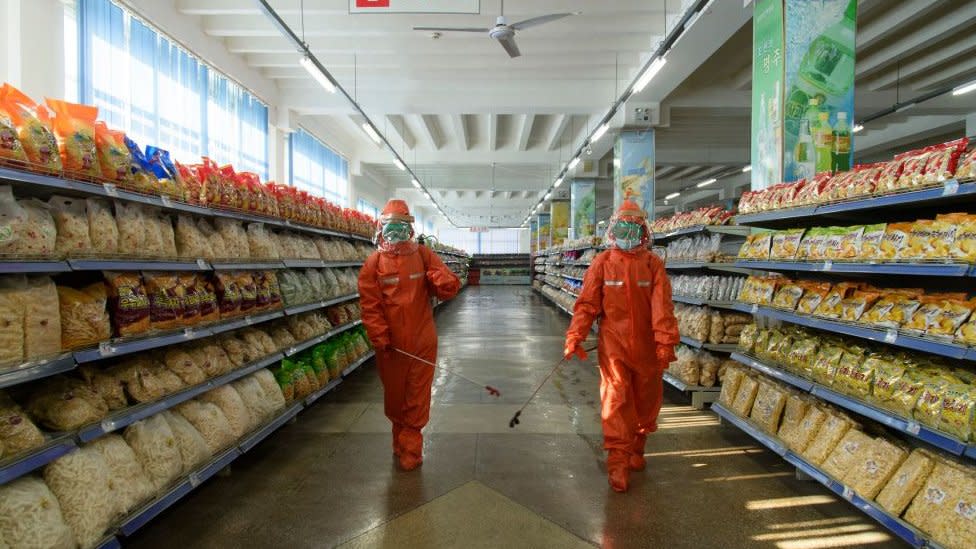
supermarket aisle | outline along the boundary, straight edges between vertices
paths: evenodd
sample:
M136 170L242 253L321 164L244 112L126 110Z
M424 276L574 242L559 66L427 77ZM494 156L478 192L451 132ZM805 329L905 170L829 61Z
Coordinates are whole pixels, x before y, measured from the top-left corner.
M389 445L388 424L382 413L381 387L373 368L364 368L318 405L237 462L231 475L215 479L149 526L130 545L138 547L330 547L344 543L351 547L649 547L764 547L788 549L827 547L900 547L865 516L823 490L819 484L798 481L787 464L738 431L720 426L712 413L690 410L683 394L668 392L659 431L648 446L649 471L634 475L630 494L614 495L607 486L598 415L598 376L594 366L575 363L563 369L523 415L522 426L510 431L508 420L559 355L568 318L527 287L470 287L438 313L442 364L500 388L504 397L494 400L481 388L440 372L436 378L432 421L427 431L426 462L420 472L398 472Z

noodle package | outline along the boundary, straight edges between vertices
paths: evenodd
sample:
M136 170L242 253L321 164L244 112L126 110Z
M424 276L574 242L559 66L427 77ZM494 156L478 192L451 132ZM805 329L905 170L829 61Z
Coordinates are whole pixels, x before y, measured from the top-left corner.
M90 177L99 177L101 173L97 160L95 138L95 124L98 113L97 107L70 103L51 99L47 99L47 105L55 113L54 124L54 131L58 144L64 170L70 172Z
M101 174L107 180L124 184L130 181L133 177L131 170L132 156L125 143L125 132L110 129L103 121L95 122L94 131L96 148Z
M0 112L5 113L16 128L18 138L28 161L36 167L48 172L55 173L60 171L62 166L56 138L50 128L50 117L47 111L16 88L9 84L4 84L0 91Z

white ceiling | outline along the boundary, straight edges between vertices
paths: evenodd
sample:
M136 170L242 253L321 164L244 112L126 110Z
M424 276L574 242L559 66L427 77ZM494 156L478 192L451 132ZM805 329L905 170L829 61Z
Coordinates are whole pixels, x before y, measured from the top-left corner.
M472 33L445 33L436 39L412 26L491 27L499 11L499 0L481 0L481 15L349 15L348 0L305 0L305 38L313 52L359 103L458 225L516 225L547 190L556 174L626 86L691 0L510 0L505 7L509 22L554 12L581 11L580 15L522 31L516 38L523 56L512 60L488 36ZM727 183L690 194L693 205L730 197L749 181L740 169L750 161L751 9L740 0L715 0L668 54L668 65L644 92L630 101L660 102L661 123L657 131L658 197L711 177L730 176ZM976 2L964 0L860 0L859 5L856 119L940 86L965 82L976 76ZM298 66L296 52L251 0L171 0L182 14L196 20L204 34L222 40L227 50L277 86L279 104L297 115L297 121L330 142L355 148L363 172L390 184L392 193L416 199L407 177L391 164L391 156L366 137L352 108L340 96L327 94ZM945 97L869 125L855 141L858 158L873 159L914 140L960 134L965 114L976 112L976 93L959 98ZM300 0L274 0L270 3L296 32L301 34ZM592 158L606 154L611 140L604 138Z

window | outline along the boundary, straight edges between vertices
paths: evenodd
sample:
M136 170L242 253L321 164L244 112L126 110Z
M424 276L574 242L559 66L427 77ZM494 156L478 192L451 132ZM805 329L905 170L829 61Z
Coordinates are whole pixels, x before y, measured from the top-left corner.
M376 205L364 199L359 198L357 204L357 210L374 218L378 218L380 210Z
M343 207L348 207L348 163L346 159L303 130L299 130L290 135L290 166L291 180L296 187L317 196L323 197Z
M520 250L522 232L528 229L492 229L486 232L472 232L468 229L442 229L439 233L438 239L443 243L460 248L472 254L500 254L527 253L527 250Z
M99 107L100 119L122 130L143 147L151 145L167 149L176 159L191 159L208 155L221 164L233 164L237 170L257 172L263 179L268 177L268 108L238 85L204 64L109 0L80 0L78 18L81 47L79 83L81 101Z

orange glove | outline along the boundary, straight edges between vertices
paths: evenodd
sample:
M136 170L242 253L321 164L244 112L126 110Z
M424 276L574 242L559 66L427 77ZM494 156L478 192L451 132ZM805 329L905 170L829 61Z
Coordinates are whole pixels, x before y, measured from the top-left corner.
M670 363L675 361L676 357L673 346L663 345L658 345L656 348L656 357L658 364L667 367Z
M564 359L570 359L574 354L581 360L587 360L588 355L579 341L573 340L567 340L564 349Z

